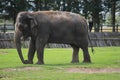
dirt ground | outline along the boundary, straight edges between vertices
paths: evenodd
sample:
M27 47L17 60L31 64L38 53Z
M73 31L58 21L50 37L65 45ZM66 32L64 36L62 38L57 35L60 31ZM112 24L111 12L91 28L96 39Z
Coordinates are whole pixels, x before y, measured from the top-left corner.
M120 73L120 68L69 68L68 67L67 72L72 73L86 73L90 74L95 73Z
M120 68L64 68L64 71L70 73L85 73L89 74L98 73L120 73ZM27 70L25 71L32 70L40 70L43 68L37 67L23 67L21 68L12 68L2 69L5 71L24 71ZM62 70L63 70L63 69L62 68Z

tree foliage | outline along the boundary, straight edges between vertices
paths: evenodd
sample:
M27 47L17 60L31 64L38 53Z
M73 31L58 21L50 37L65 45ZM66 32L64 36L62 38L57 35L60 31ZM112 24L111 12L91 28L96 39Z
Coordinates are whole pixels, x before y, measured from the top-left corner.
M95 29L95 31L99 32L99 27L101 23L100 22L103 18L103 17L105 18L106 13L109 12L111 13L112 19L111 23L113 26L113 30L114 32L115 18L115 12L118 11L119 13L120 9L120 3L119 5L120 1L118 0L0 0L0 13L6 13L7 15L6 19L7 18L12 18L14 21L15 23L15 19L16 17L18 12L23 11L33 11L50 10L67 11L76 13L81 14L84 16L86 17L84 18L89 18L91 15L94 23ZM3 16L4 18L6 17L4 16Z
M1 9L0 13L1 12L2 13L4 13L9 14L5 16L8 18L12 18L14 21L14 23L18 12L27 10L28 8L27 7L28 5L26 0L3 0L0 2L0 6L2 6Z

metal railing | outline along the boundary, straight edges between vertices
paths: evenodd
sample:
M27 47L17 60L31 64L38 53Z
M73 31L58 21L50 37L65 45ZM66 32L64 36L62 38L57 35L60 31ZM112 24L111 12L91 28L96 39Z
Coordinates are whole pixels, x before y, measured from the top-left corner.
M4 33L9 32L13 32L14 30L14 25L10 23L8 24L1 23L0 26L0 32Z
M0 32L4 33L9 32L13 32L14 30L14 25L12 24L6 24L2 23L1 25L0 23ZM99 32L112 32L112 25L101 25L99 28ZM120 32L120 25L116 24L118 25L115 25L115 32ZM93 26L92 32L95 32L95 30Z
M99 30L101 31L99 32L106 32L104 31L111 32L112 32L112 25L101 25ZM120 25L116 24L115 27L115 32L120 32Z

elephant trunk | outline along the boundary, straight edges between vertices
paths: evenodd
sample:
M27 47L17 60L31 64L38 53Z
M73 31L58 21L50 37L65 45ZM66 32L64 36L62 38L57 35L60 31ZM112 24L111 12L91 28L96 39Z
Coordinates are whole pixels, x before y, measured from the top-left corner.
M14 38L15 43L17 50L19 56L23 64L25 64L25 59L24 61L23 55L21 49L21 39L22 33L19 31L15 31Z

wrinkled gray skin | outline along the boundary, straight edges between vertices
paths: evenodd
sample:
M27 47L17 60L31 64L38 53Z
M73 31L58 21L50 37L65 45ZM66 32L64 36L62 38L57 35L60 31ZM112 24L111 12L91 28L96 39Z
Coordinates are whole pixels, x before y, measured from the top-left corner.
M14 38L17 50L20 58L22 62L22 63L27 64L33 64L33 58L36 50L37 52L37 56L38 60L37 64L44 64L44 48L47 43L57 43L70 44L73 49L72 61L70 62L74 63L79 62L79 57L78 52L79 54L79 49L80 47L83 51L83 54L84 58L83 62L91 62L90 57L88 50L88 27L86 21L83 17L78 14L68 12L52 11L41 11L37 12L32 12L34 13L26 12L20 12L17 16L15 27L15 33ZM28 37L31 37L31 39L28 54L28 60L24 60L21 49L21 38L22 36L25 41Z

